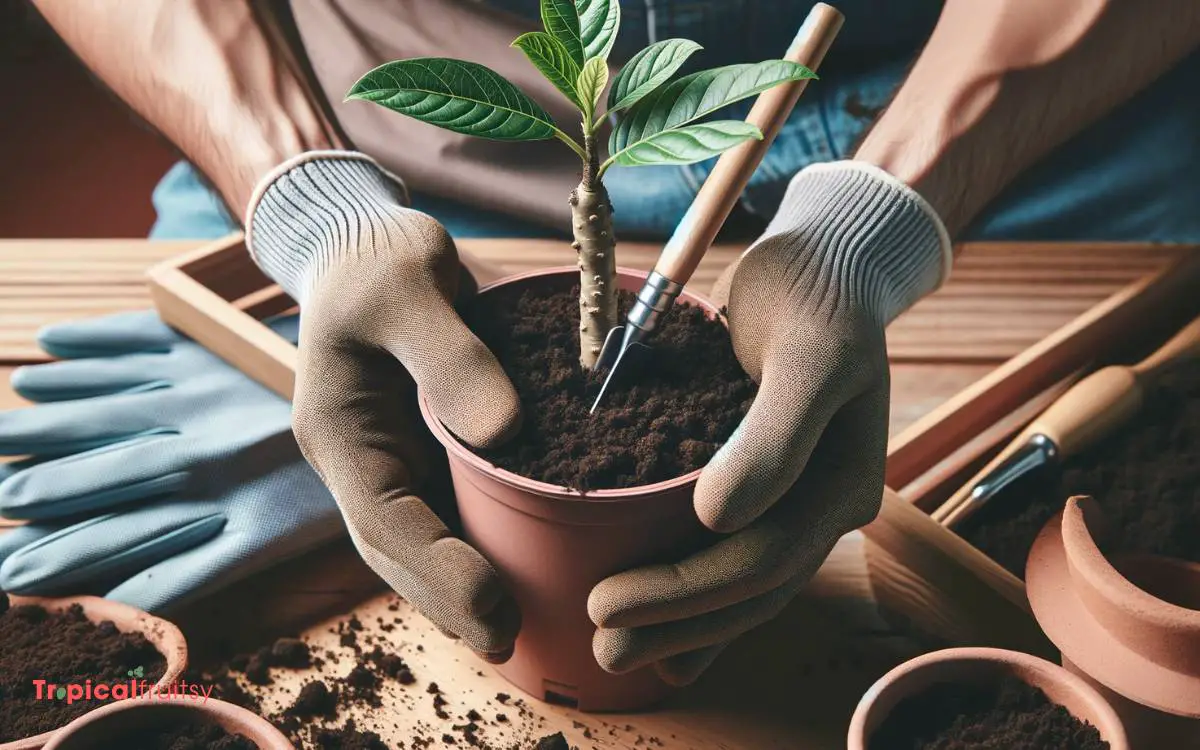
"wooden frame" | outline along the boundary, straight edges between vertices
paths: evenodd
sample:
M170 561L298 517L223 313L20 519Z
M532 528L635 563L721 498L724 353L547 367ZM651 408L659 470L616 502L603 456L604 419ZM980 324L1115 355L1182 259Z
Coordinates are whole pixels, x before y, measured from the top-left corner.
M1137 248L1157 260L1149 271L1000 366L893 439L889 445L887 483L901 492L886 491L880 517L864 530L877 598L891 611L906 617L922 630L951 643L988 643L1050 655L1052 650L1030 615L1022 582L957 535L934 522L926 513L952 492L1013 435L1085 371L1102 361L1118 357L1132 344L1166 335L1196 313L1200 300L1189 292L1200 288L1200 255L1190 248L1141 245ZM152 297L162 317L280 395L291 399L296 361L296 349L277 336L258 319L290 309L295 303L258 271L246 256L240 235L234 235L156 266L149 274ZM558 262L535 255L527 260L531 267ZM1117 247L1111 243L1087 243L1099 252Z

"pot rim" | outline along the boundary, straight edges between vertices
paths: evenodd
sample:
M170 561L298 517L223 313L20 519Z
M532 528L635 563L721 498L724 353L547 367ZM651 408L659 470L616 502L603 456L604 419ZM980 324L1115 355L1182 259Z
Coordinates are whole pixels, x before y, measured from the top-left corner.
M458 460L502 483L521 491L553 499L577 502L607 502L627 500L634 498L648 499L697 482L702 470L698 469L681 476L647 485L620 489L607 489L582 492L558 485L531 479L499 467L476 454L450 432L432 412L423 394L418 393L419 409L426 424L442 446ZM554 266L509 275L481 286L477 293L481 294L505 286L540 277L579 273L577 266ZM710 300L685 288L679 299L701 307L719 320L723 320L718 307ZM646 278L650 272L619 266L615 269L618 274Z
M990 647L959 647L939 650L921 655L896 666L875 682L862 696L852 717L847 738L849 750L864 750L868 746L866 732L867 723L880 698L889 692L900 688L910 675L951 663L993 664L1034 673L1062 686L1076 695L1097 713L1094 725L1112 750L1130 750L1124 725L1113 707L1099 692L1082 678L1059 665L1026 653Z
M1069 510L1082 517L1077 498L1071 498L1062 512L1050 519L1035 540L1029 554L1026 572L1026 588L1031 608L1041 628L1066 658L1093 679L1119 695L1153 709L1176 715L1200 718L1200 677L1163 664L1125 642L1099 621L1081 595L1064 539L1064 517ZM1132 602L1104 602L1111 610L1121 612L1128 618L1145 615L1148 628L1162 627L1164 631L1176 630L1168 622L1164 628L1160 621L1164 614L1185 614L1190 622L1200 616L1196 611L1163 601L1141 589L1123 575L1097 550L1083 562L1086 567L1101 567L1107 570L1082 573L1084 580L1096 592L1094 574L1102 581L1101 597L1136 591ZM1141 607L1147 599L1154 605L1145 611ZM1129 677L1135 674L1141 676L1135 681Z
M123 714L130 711L147 710L177 710L192 711L199 715L221 719L240 726L241 732L258 747L264 750L294 750L294 745L274 726L264 718L249 710L219 699L211 698L202 703L187 701L149 701L141 699L126 699L97 708L77 718L55 732L43 750L55 750L71 737L99 722L119 721L110 718L115 714ZM226 732L231 730L225 726Z
M163 656L166 662L164 674L155 684L160 687L169 684L180 678L187 665L188 651L185 637L175 624L130 605L100 597L86 595L67 597L40 597L9 594L10 606L37 605L52 611L63 611L73 604L79 603L92 621L112 620L121 632L137 631L143 633ZM33 750L41 748L59 732L72 723L95 712L91 711L68 723L36 735L0 743L0 750Z

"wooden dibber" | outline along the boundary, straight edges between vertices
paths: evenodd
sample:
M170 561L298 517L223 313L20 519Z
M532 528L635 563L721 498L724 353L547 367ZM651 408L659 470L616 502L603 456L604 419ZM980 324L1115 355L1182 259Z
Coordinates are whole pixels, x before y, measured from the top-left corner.
M979 510L1006 486L1039 466L1058 462L1081 453L1118 429L1135 416L1142 407L1145 395L1161 372L1177 362L1200 358L1200 318L1196 318L1159 349L1140 362L1130 366L1115 365L1102 368L1076 384L1030 424L968 483L934 512L933 518L944 525L954 527Z
M613 328L608 334L597 365L599 369L608 369L608 374L590 411L595 411L631 348L642 346L689 280L735 206L740 196L807 85L807 78L770 88L758 96L745 121L760 129L763 139L747 141L724 153L717 162L663 250L622 327ZM817 3L810 12L783 59L815 70L826 55L844 20L842 13L827 4Z

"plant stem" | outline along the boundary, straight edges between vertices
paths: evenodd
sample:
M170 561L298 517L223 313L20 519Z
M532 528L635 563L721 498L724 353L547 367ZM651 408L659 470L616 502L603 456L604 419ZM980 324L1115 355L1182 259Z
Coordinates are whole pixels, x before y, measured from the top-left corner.
M585 158L581 183L572 191L569 201L572 209L573 245L577 252L581 283L580 300L580 364L586 370L594 369L607 333L618 324L615 252L615 240L612 223L612 207L606 190L599 177L598 157L593 136L587 133L584 144Z

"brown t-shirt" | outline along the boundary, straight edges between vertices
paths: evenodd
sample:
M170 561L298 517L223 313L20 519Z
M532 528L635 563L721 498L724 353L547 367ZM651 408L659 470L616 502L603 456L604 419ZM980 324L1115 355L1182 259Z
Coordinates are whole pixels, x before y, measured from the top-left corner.
M340 125L355 147L371 155L404 179L410 189L502 212L558 229L569 221L568 194L579 179L579 159L558 140L523 143L489 141L457 134L416 121L365 101L343 101L348 90L366 71L391 60L424 56L452 57L481 63L498 72L541 103L560 124L574 123L579 114L510 43L523 32L537 29L538 25L466 0L290 0L292 15L311 67Z

